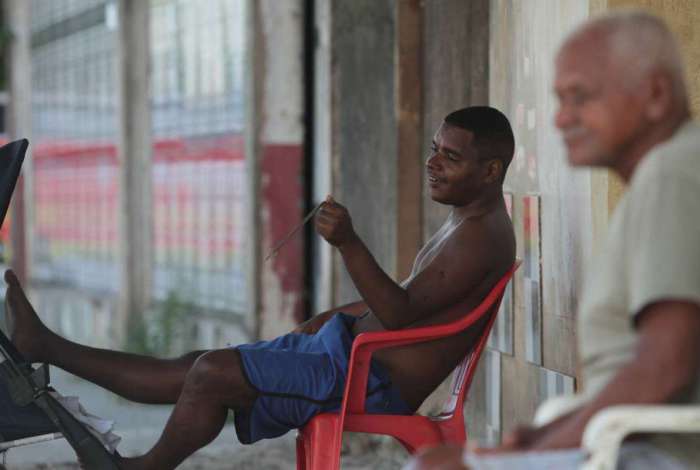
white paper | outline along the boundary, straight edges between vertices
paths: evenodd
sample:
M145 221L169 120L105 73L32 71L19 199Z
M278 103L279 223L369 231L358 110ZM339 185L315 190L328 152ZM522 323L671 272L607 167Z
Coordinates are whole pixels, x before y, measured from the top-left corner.
M101 418L86 411L79 401L79 397L75 396L71 396L65 397L56 392L51 392L51 395L68 411L79 421L84 424L89 431L101 442L110 453L114 453L122 438L112 432L114 428L114 421Z

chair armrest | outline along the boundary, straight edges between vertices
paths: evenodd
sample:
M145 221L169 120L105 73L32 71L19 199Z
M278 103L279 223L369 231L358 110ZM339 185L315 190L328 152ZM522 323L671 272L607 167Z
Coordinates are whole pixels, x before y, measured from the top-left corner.
M582 443L583 447L590 455L589 461L581 468L586 470L599 469L615 469L620 446L626 437L635 433L700 433L700 406L686 405L620 405L604 409L599 412L590 420L585 429Z

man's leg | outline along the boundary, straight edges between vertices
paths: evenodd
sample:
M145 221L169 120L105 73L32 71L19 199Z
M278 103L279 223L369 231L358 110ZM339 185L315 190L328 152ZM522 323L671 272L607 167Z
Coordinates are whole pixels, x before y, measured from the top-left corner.
M48 362L132 400L151 403L177 403L158 442L148 453L141 457L122 459L121 467L125 469L173 469L195 451L213 440L222 429L229 409L249 409L258 394L245 379L239 354L235 349L194 352L173 360L164 360L83 346L69 341L50 331L39 319L13 273L8 272L5 277L8 284L6 303L14 322L12 338L16 346L27 359L34 362Z
M191 352L177 359L159 359L120 352L88 347L71 342L49 330L40 320L25 295L14 273L7 271L5 277L8 287L6 295L6 307L14 323L12 330L12 341L21 353L31 362L47 362L103 387L130 400L145 403L175 403L180 395L186 375L196 360L204 351Z
M237 350L231 349L225 349L208 352L199 357L187 374L182 392L163 432L155 446L145 456L121 460L121 469L173 469L195 451L212 441L222 429L229 409L237 410L251 408L256 398L257 394L244 377L241 360Z

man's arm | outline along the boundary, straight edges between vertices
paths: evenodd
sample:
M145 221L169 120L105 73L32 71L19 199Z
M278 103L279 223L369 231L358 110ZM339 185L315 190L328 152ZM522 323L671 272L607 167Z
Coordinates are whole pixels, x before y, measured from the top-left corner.
M325 203L319 211L316 220L316 229L328 242L337 247L356 288L368 306L386 329L399 329L444 310L463 300L477 289L488 274L489 258L495 256L487 249L477 249L486 245L480 230L458 230L445 244L435 259L404 288L391 279L380 267L361 239L355 233L347 210L341 204L331 201ZM464 252L469 252L468 258Z
M586 424L599 411L607 407L620 404L658 404L670 402L692 386L696 379L700 358L700 305L684 301L660 301L647 306L637 316L638 320L637 325L640 337L635 359L621 369L606 387L588 404L562 422L550 432L545 433L526 450L536 450L579 447Z

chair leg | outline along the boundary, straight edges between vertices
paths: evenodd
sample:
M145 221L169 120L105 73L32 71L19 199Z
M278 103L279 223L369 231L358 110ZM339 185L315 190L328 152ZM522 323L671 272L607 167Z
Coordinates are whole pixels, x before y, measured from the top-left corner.
M326 419L325 416L313 419L307 426L300 430L297 443L297 469L302 470L340 470L340 449L336 444L337 433L340 432L337 428L337 421L334 419Z
M296 440L296 470L306 470L307 467L305 441L302 431L300 430L298 433Z

